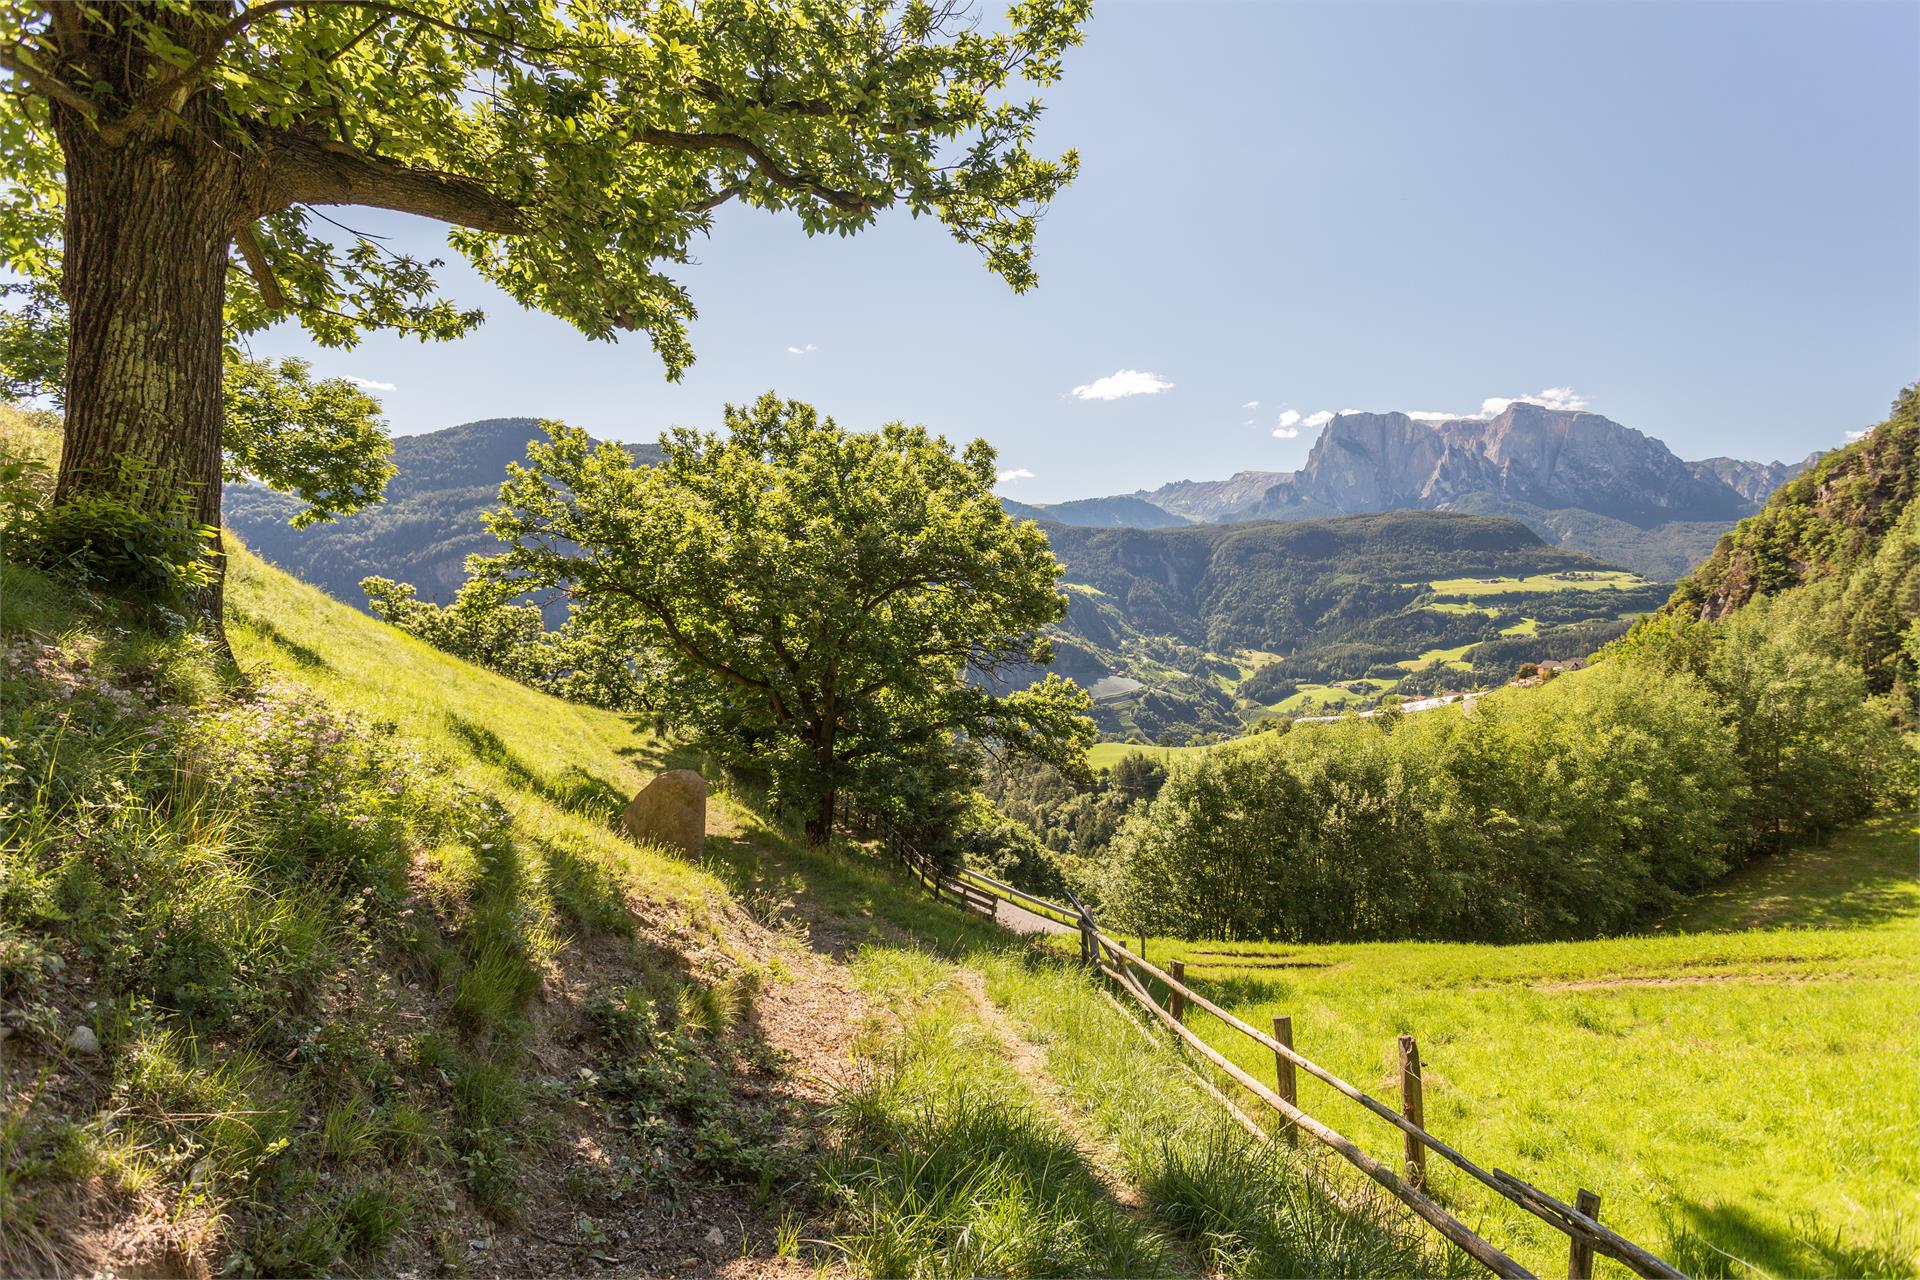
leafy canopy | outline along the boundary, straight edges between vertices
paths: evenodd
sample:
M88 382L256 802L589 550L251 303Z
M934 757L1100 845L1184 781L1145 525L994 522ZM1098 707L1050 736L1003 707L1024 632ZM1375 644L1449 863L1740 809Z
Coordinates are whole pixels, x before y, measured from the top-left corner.
M223 384L225 411L223 438L226 480L253 478L301 498L309 505L291 518L298 528L352 513L380 499L393 470L390 441L377 402L345 378L312 379L308 363L292 357L275 362L228 353Z
M9 268L33 281L57 278L64 178L49 105L82 118L110 146L147 142L186 122L242 161L240 251L227 306L230 331L244 335L291 315L322 345L348 346L372 328L443 340L464 334L483 317L436 295L435 262L392 252L367 236L342 234L321 207L352 204L409 212L451 224L450 245L519 303L563 317L593 339L644 330L675 377L692 361L685 330L694 304L661 266L681 262L725 202L793 213L809 233L852 234L892 207L935 216L1018 291L1032 286L1035 220L1078 167L1072 151L1050 160L1031 149L1041 104L1014 91L1054 81L1090 10L1090 0L1017 0L997 27L984 26L969 4L854 0L494 0L481 6L460 0L261 0L241 8L162 0L147 5L8 5L0 9L0 58L16 103L0 117L0 150L11 184L0 196L0 249Z
M701 733L724 760L769 771L781 801L806 807L817 826L842 786L877 799L902 792L904 775L948 776L955 735L972 749L991 743L1073 767L1092 735L1085 692L1056 676L1004 695L993 690L1052 657L1038 629L1062 617L1065 602L1055 586L1060 569L1039 526L1009 518L994 496L995 452L982 440L957 451L922 428L892 423L873 433L848 433L807 405L766 394L750 406L727 408L725 435L679 429L661 438L662 462L641 466L626 450L557 423L510 474L490 526L511 548L483 568L523 590L565 585L587 630L635 655L657 654L666 669L651 694L668 717Z

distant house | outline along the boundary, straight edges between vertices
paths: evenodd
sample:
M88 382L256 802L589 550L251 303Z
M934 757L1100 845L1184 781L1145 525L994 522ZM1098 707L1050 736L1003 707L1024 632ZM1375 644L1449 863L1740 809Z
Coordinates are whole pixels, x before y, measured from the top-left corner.
M1587 665L1584 659L1575 659L1562 660L1548 660L1537 663L1538 671L1542 674L1579 670Z

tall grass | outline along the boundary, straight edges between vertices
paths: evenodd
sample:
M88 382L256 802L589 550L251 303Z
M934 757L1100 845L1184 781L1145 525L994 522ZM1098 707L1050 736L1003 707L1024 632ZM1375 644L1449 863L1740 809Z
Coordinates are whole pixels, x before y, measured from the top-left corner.
M1250 1137L1192 1083L1170 1038L1154 1034L1150 1045L1120 1012L1101 1000L1083 970L1061 958L1039 954L993 956L984 966L989 994L1046 1047L1048 1073L1119 1154L1128 1180L1143 1188L1156 1218L1205 1258L1209 1270L1233 1277L1329 1275L1465 1275L1475 1271L1469 1259L1436 1239L1391 1203L1353 1196L1351 1209L1321 1191L1322 1180L1296 1153Z
M1127 1277L1172 1274L1165 1242L1116 1203L1066 1133L1042 1112L1000 1047L950 980L950 967L917 952L875 949L861 958L867 987L890 1002L901 1029L874 1052L868 1081L842 1095L832 1111L838 1146L819 1174L823 1193L838 1213L833 1248L857 1274L878 1277L975 1275Z
M52 1246L71 1184L97 1179L177 1220L164 1230L211 1266L294 1274L367 1264L395 1234L410 1200L455 1201L511 1220L543 1140L527 1046L527 1005L580 936L635 933L634 900L644 893L689 909L724 892L697 868L634 846L611 827L618 801L659 751L615 718L572 707L437 653L273 571L235 546L228 585L235 664L202 637L157 624L144 612L12 563L0 568L0 993L9 1011L8 1065L40 1083L0 1101L0 1272L41 1272L73 1264ZM690 1009L710 1022L736 1017L742 994L731 986L710 999L678 953L638 951L630 977L689 992ZM0 408L0 460L56 451L48 426ZM100 1042L91 1056L66 1049L80 1025ZM12 486L0 499L32 502L31 486Z

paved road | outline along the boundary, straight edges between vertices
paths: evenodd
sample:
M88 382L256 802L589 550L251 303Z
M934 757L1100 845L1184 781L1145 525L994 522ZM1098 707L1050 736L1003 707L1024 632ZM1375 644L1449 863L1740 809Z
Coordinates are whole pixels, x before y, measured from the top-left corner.
M1015 932L1028 935L1048 933L1069 934L1076 932L1075 928L1043 915L1002 899L996 899L995 922Z

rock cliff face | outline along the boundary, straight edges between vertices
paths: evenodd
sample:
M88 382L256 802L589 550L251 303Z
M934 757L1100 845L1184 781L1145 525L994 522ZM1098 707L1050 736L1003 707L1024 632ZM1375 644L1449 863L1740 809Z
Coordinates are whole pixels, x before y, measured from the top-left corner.
M1754 507L1762 506L1776 489L1814 464L1822 454L1815 452L1796 463L1746 461L1725 457L1715 457L1688 463L1698 476L1710 475L1721 480L1741 494Z
M1545 508L1578 508L1647 528L1674 520L1731 521L1752 510L1752 502L1711 470L1698 470L1676 457L1660 442L1597 414L1515 403L1495 418L1427 422L1398 413L1341 415L1328 424L1301 470L1281 479L1246 516L1295 514L1297 509L1369 512L1400 508L1448 508L1469 495L1483 494Z
M1174 481L1152 491L1142 491L1133 495L1164 510L1197 522L1217 523L1246 517L1249 512L1263 503L1268 493L1275 485L1290 481L1293 472L1243 471L1223 481Z

